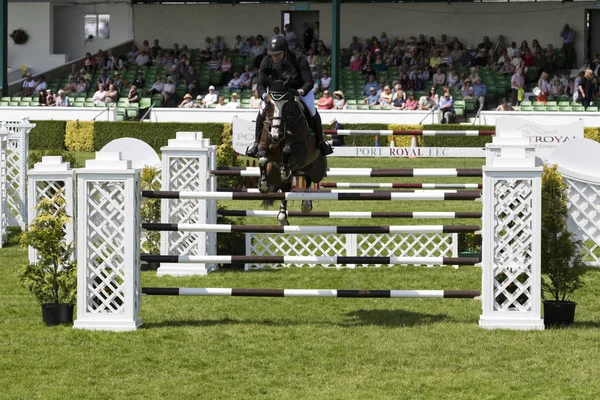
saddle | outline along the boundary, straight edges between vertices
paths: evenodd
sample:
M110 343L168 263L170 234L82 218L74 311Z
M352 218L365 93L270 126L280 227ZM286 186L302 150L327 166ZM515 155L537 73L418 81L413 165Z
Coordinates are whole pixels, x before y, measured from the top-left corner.
M314 120L310 114L310 111L306 105L302 101L298 100L296 100L296 102L306 122L308 130L309 136L315 136L315 133Z

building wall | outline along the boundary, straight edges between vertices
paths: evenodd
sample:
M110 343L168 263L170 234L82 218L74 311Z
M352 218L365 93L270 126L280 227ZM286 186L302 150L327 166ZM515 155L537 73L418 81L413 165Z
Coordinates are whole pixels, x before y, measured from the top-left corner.
M93 5L54 5L54 48L57 53L63 53L67 55L69 60L81 58L88 52L93 54L99 50L103 50L116 46L133 39L132 14L132 9L130 5L125 3L101 3ZM110 39L95 39L86 43L84 39L84 18L85 14L110 14Z
M494 41L498 34L503 34L507 40L519 43L525 38L530 44L533 39L538 39L543 46L550 44L561 47L562 43L559 33L567 21L577 34L576 47L579 61L583 60L583 52L586 8L595 8L595 2L568 2L564 4L554 2L502 3L458 3L450 5L445 3L405 4L376 3L364 4L341 4L341 29L342 47L347 47L353 34L362 39L375 35L379 36L384 29L390 38L422 34L439 38L443 32L451 38L456 35L465 44L478 44L484 35L489 35ZM245 36L261 34L266 37L270 36L272 27L281 23L281 11L289 11L291 6L287 4L239 4L234 6L228 5L135 5L133 22L135 41L159 39L163 46L171 46L175 42L193 47L203 46L205 36L221 35L227 45L233 45L236 33ZM321 37L328 46L331 42L331 4L310 4L310 11L320 11Z
M8 58L7 65L12 68L17 68L21 65L29 66L34 74L48 70L65 63L65 56L60 54L53 54L53 31L52 27L53 23L53 8L50 3L11 3L8 4L8 33L10 34L13 30L21 28L25 30L29 36L28 42L22 45L15 45L12 39L8 37L8 44L7 48Z

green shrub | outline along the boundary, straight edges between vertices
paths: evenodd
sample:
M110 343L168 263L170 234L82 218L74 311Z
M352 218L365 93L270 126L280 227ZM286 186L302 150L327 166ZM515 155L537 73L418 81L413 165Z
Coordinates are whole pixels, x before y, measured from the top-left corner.
M346 146L364 146L371 147L375 146L375 136L366 135L364 136L346 136L344 142ZM344 129L351 130L385 130L389 129L387 124L343 124ZM383 147L388 145L388 137L379 136L379 145ZM325 125L323 129L333 129L333 127L329 125Z
M467 137L465 136L423 136L422 147L485 147L485 143L492 143L492 136ZM494 126L469 125L449 124L442 124L440 125L424 125L422 129L425 130L442 130L446 131L453 130L495 130Z
M85 151L89 152L94 151L94 121L78 121L67 121L66 125L65 140L65 149L72 151Z
M43 156L62 156L63 161L70 163L71 168L78 168L83 167L83 165L79 165L76 157L71 153L67 151L59 149L52 149L50 150L34 150L29 152L28 157L28 169L34 168L35 163L41 162Z
M66 121L30 121L36 124L36 127L30 132L29 141L29 150L65 149L64 145L66 125Z
M113 140L125 137L136 138L144 141L154 148L155 151L159 152L161 147L168 145L168 139L175 138L176 132L180 131L193 132L203 132L203 137L210 139L211 145L220 145L220 138L224 124L220 123L157 123L135 122L95 122L94 139L94 148L97 151Z

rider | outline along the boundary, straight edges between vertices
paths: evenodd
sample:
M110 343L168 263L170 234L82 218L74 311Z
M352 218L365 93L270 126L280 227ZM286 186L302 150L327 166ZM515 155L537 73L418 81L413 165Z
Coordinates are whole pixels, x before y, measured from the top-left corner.
M313 124L319 149L322 155L332 154L333 152L329 144L323 139L323 135L321 118L314 105L314 94L312 91L314 85L308 61L304 55L295 51L288 49L288 42L283 36L274 36L270 41L268 48L268 54L262 61L260 66L257 89L259 95L262 99L261 106L256 123L255 141L253 145L247 149L246 155L253 157L257 156L259 143L266 115L267 87L267 78L270 70L277 70L281 72L282 63L284 59L291 63L295 68L297 73L295 80L291 82L291 87L296 90L296 94L300 99L309 109L313 120Z

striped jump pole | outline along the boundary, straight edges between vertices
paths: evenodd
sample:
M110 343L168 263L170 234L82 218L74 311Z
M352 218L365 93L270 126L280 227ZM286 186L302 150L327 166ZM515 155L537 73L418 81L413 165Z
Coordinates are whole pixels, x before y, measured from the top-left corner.
M439 168L417 168L395 169L352 168L330 168L327 172L326 176L331 177L482 177L482 169L478 168L471 169ZM260 176L260 172L258 167L218 167L217 169L210 172L213 176ZM303 172L297 171L295 176L303 176Z
M327 189L325 190L312 190L311 193L392 193L391 191L380 190L372 189ZM222 188L217 188L217 192L236 193L260 193L260 190L257 188L228 188L220 187ZM421 189L401 189L403 190L393 191L393 193L427 193L431 192L431 190ZM443 189L438 192L449 193L461 193L461 190L451 189ZM300 192L304 193L304 190L293 190L293 192Z
M239 297L308 297L331 298L443 298L466 299L473 299L481 295L480 291L476 290L362 290L318 289L273 289L251 288L166 288L152 287L150 288L142 288L142 294L149 296L216 296Z
M325 264L371 264L394 265L406 264L407 265L475 265L480 261L475 257L397 257L393 256L389 257L349 256L214 256L208 255L204 256L172 255L141 255L141 261L147 262L172 263L242 264L254 263L267 264L306 264L310 265Z
M449 183L445 184L435 183L374 183L364 182L360 183L344 182L321 182L320 186L324 188L357 188L361 189L365 188L382 189L481 189L484 185L476 183Z
M267 193L209 192L175 191L142 191L142 196L148 198L175 199L220 200L286 200L290 201L299 200L328 201L326 200L341 201L366 201L371 200L384 201L413 201L417 200L422 201L463 200L476 200L482 197L480 191L463 191L459 193L430 192L410 193L397 192L379 193L320 193L308 192Z
M366 234L370 233L383 234L416 233L473 233L479 231L481 227L473 225L421 225L387 226L277 226L243 225L207 224L167 223L142 223L142 228L151 231L201 232L206 232L229 233L235 232L242 233L270 233L293 234Z
M308 215L298 211L288 211L288 217L325 218L355 219L364 218L388 218L429 219L433 218L438 219L475 218L479 219L483 217L481 212L321 212L311 211ZM217 212L218 216L251 217L276 217L280 211L254 210L233 210L219 209Z
M326 135L349 136L359 136L363 135L382 136L391 136L395 135L404 136L490 136L495 135L495 131L489 130L465 130L447 131L425 130L325 130L322 132Z

